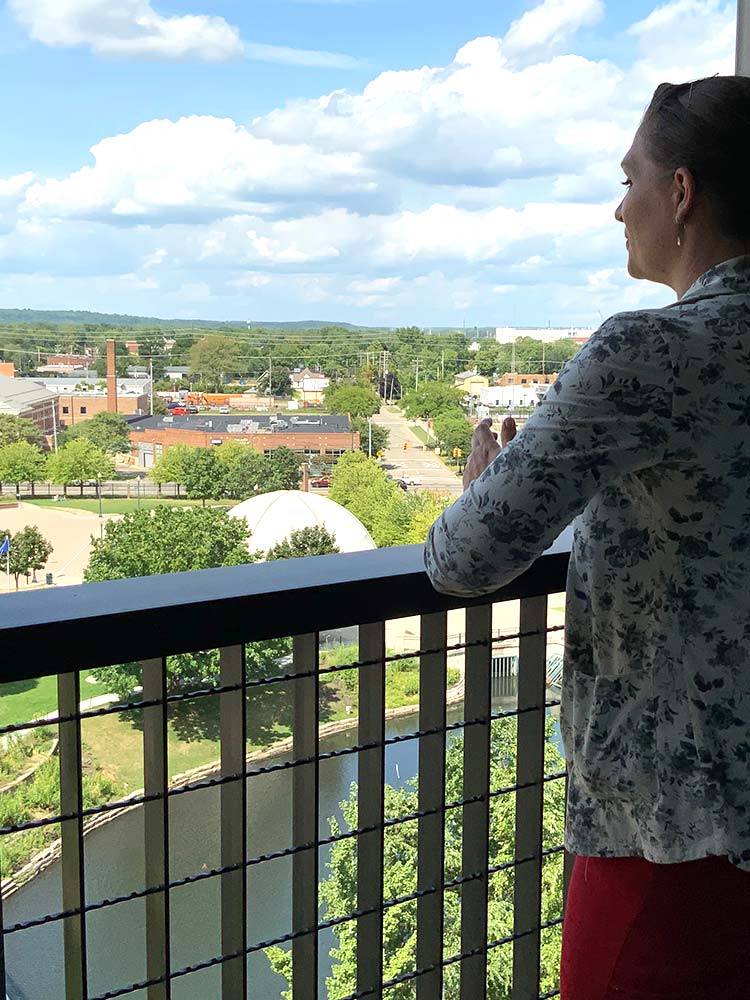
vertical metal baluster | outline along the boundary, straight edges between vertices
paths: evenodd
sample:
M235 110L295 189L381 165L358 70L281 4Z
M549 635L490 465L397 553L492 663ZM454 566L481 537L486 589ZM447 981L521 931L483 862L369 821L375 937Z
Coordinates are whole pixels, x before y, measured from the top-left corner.
M244 645L220 649L221 670L220 679L221 686L241 685L237 690L220 694L221 776L244 775L241 779L221 784L221 867L242 866L221 876L221 909L222 955L243 952L240 956L222 964L222 1000L247 1000L247 961L245 957L247 920L246 868L247 816L247 781L244 777L246 756L246 690Z
M357 990L374 990L371 996L377 1000L382 997L383 965L383 876L385 748L385 662L359 667L359 721L358 740L360 744L379 743L378 747L362 751L358 754L358 827L377 826L374 830L359 835L357 849L358 909L377 907L377 911L357 918ZM383 660L385 653L385 624L381 622L359 627L359 658L364 661Z
M79 712L80 698L80 685L78 672L58 675L58 711L61 718L72 715L78 717L59 724L60 809L62 814L75 814L73 818L61 822L62 910L81 909L85 906L85 894L83 840L83 818L81 725ZM66 917L63 923L64 939L65 1000L86 1000L88 995L86 945L86 915L82 912L76 916Z
M437 809L441 811L418 819L418 891L438 886L437 891L417 899L417 968L436 967L431 971L417 978L416 1000L441 1000L443 973L442 960L443 938L444 825L445 779L445 731L419 738L419 810ZM420 656L419 730L446 728L446 675L447 613L421 615L420 648L439 650Z
M483 1000L486 996L487 964L488 882L489 806L491 722L485 724L468 726L464 733L464 799L483 796L482 800L464 805L462 835L462 873L467 876L479 871L486 873L482 878L463 884L461 891L461 951L467 953L483 947L483 952L461 960L460 993L462 1000ZM491 647L492 605L486 605L466 610L466 644L488 639L485 645L469 646L465 652L465 675L464 714L466 722L479 718L489 718L491 711Z
M293 843L295 847L318 841L319 770L318 751L319 703L318 633L310 633L293 638L293 672L300 675L313 671L312 676L294 680L294 707L293 760L316 758L309 763L295 767L293 773ZM318 927L318 846L299 852L293 856L293 898L292 915L294 932ZM293 940L293 995L296 1000L316 1000L318 973L318 931L314 930Z
M519 715L517 722L517 783L535 782L532 786L516 792L516 832L515 859L533 855L533 859L518 866L514 873L514 935L534 930L514 942L512 1000L528 1000L539 996L540 970L540 948L542 848L544 749L546 674L546 645L547 595L520 600L520 631L538 633L520 638L519 644L518 710L538 708Z
M2 891L2 873L0 869L0 998L4 998L7 996L6 969L5 942L3 904Z
M145 881L147 887L166 885L169 880L169 827L168 772L166 660L162 657L142 661L143 700L159 702L143 710L144 793L159 797L144 803ZM163 981L147 988L148 1000L167 1000L171 997L170 926L170 912L169 889L146 896L146 971L148 980L158 978Z
M571 878L575 861L575 855L566 850L564 852L563 881L563 914L566 910L568 893ZM566 816L567 814L568 784L568 777L566 774L565 783L565 798Z

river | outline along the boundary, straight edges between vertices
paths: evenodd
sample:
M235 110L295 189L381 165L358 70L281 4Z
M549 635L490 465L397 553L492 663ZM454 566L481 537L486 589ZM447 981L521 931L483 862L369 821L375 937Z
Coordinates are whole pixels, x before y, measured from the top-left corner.
M90 997L145 979L145 901L136 900L90 913L87 918ZM142 809L136 809L91 833L85 840L86 900L104 899L144 888L144 845ZM211 788L173 797L170 801L170 876L174 880L219 864L219 789ZM63 996L62 926L60 922L11 935L5 940L10 1000L60 1000ZM220 954L220 880L215 878L172 890L170 895L172 966L175 970ZM248 785L248 855L254 856L291 846L291 770L252 778ZM291 858L254 865L248 872L248 942L262 941L291 931ZM60 865L56 864L32 880L4 904L4 920L7 925L62 910ZM320 762L320 835L329 835L328 817L341 818L339 803L348 796L351 783L357 781L357 754ZM278 1000L286 983L271 970L267 958L261 953L248 957L249 995L254 1000ZM220 971L215 968L175 979L172 992L173 1000L209 1000L220 995ZM417 773L418 740L412 740L386 748L386 782L400 787ZM320 997L325 996L324 982L330 968L329 952L335 941L331 931L320 934ZM356 743L355 729L321 741L321 751L342 748ZM387 736L415 731L416 715L388 722ZM449 708L449 722L462 718L461 705ZM325 873L326 849L320 849L321 876ZM130 995L137 1000L146 1000L145 990Z

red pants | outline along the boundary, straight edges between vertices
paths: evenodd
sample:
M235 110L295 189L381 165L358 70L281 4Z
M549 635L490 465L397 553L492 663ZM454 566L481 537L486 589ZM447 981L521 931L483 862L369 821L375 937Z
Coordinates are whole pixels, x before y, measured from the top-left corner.
M713 857L678 864L658 865L639 858L577 858L575 862L566 906L561 967L561 1000L750 1000L750 873L742 872L725 858Z

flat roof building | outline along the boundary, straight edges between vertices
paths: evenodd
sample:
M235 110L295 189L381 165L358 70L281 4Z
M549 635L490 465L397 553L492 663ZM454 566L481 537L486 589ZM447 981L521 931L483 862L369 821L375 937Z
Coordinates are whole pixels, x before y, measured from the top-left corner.
M244 441L264 455L279 447L287 447L303 457L326 457L333 460L348 451L358 450L361 436L353 430L347 417L339 415L290 415L286 413L254 416L220 415L209 414L152 416L129 419L131 442L138 455L138 466L151 467L168 448L178 443L194 447L208 447L217 446L228 440Z
M31 379L9 377L0 373L0 413L11 415L30 420L46 435L54 435L56 416L55 404L56 400L55 394Z

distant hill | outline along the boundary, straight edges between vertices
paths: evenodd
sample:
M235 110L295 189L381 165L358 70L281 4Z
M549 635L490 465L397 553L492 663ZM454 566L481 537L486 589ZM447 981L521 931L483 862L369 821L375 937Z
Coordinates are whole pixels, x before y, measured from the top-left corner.
M117 314L108 314L86 311L66 310L0 309L0 323L18 323L59 325L64 324L101 326L136 329L146 327L156 327L164 329L216 328L237 329L257 328L286 330L319 329L333 326L352 330L361 329L383 329L374 327L363 327L341 322L315 320L287 322L259 322L205 320L165 319L154 317L145 317Z

